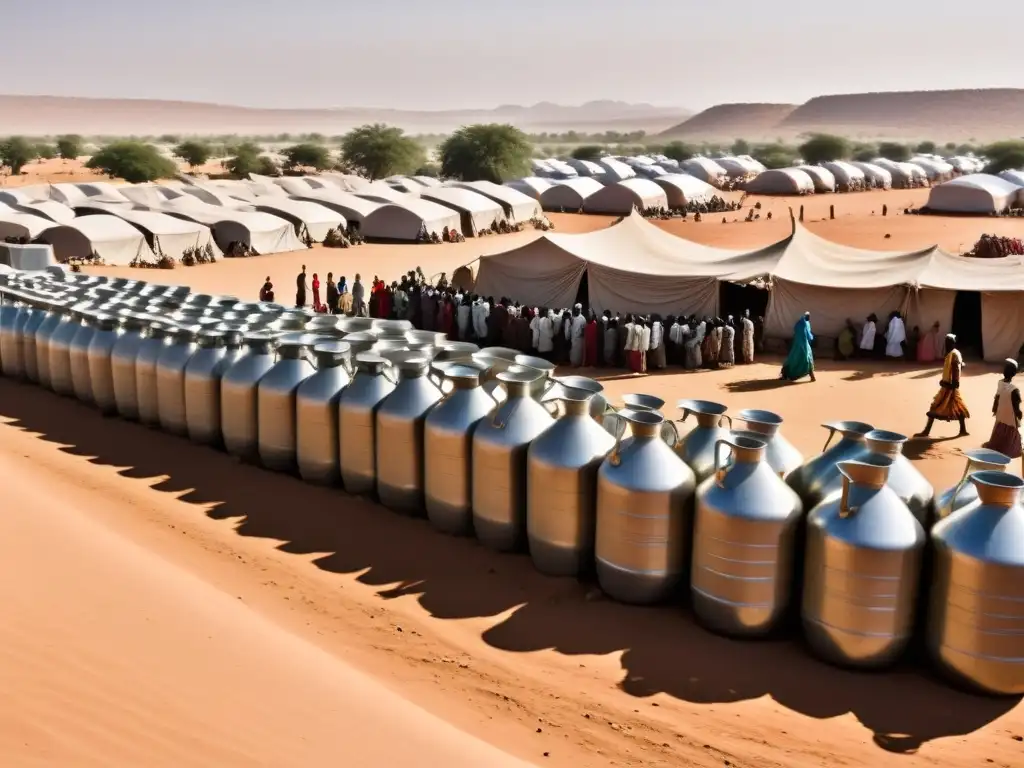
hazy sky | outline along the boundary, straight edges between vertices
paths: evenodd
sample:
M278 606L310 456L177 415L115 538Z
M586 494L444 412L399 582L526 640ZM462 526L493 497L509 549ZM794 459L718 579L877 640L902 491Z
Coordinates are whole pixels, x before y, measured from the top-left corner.
M1024 3L995 0L976 6L920 0L781 0L702 2L671 0L281 0L0 0L4 38L0 48L0 93L176 99L271 107L369 106L440 109L545 101L573 104L596 99L615 99L700 109L722 101L800 102L817 94L883 90L1024 86L1018 56L1006 42L1024 21Z

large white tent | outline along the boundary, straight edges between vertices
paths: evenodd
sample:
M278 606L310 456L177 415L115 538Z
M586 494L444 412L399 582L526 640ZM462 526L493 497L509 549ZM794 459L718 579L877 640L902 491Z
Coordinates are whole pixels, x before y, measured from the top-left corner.
M540 202L541 195L553 186L552 182L546 179L537 177L527 177L520 179L506 182L504 186L508 187L532 198Z
M815 190L815 183L809 174L797 168L767 169L745 184L745 191L752 194L775 195L800 195L813 194Z
M821 166L809 165L801 165L796 167L805 173L811 178L816 192L821 193L834 192L836 189L836 180L833 174L829 171Z
M204 183L205 184L188 185L181 188L180 192L184 193L183 197L191 197L205 204L215 206L242 211L253 211L252 207L248 203L233 196L227 189ZM177 200L182 198L173 198Z
M354 193L358 195L377 202L386 203L401 203L411 199L415 199L419 196L416 194L403 192L394 188L382 181L374 181Z
M891 189L893 185L893 180L892 175L889 170L876 164L856 161L850 163L855 167L859 169L864 173L867 185L873 188L884 189Z
M246 211L205 203L197 198L188 195L166 202L152 209L205 225L211 229L217 244L222 251L229 252L232 244L236 242L245 244L260 254L276 253L303 249L305 245L296 237L294 229L290 222L269 214L255 211Z
M1018 170L1007 170L999 173L999 178L1011 183L1019 188L1024 188L1024 171Z
M731 178L736 179L746 179L755 176L763 170L763 166L750 159L727 156L714 159L716 163L725 170L726 174Z
M54 222L41 217L9 209L0 212L0 241L10 238L33 240L46 230L54 227Z
M635 210L644 211L650 209L668 209L668 203L665 191L653 181L643 178L633 178L624 180L608 185L586 197L583 202L584 213L593 214L628 215Z
M122 191L122 195L131 202L143 206L156 206L176 197L180 197L183 193L166 186L154 184L139 184L125 187Z
M551 187L541 193L540 202L545 211L577 212L582 209L584 202L589 196L601 191L605 187L598 181L589 177L572 178L555 182Z
M155 254L180 259L187 249L198 248L204 249L209 245L218 258L222 253L217 245L210 228L202 224L156 211L139 210L130 204L111 204L96 202L77 207L75 212L82 216L99 214L108 214L118 217L133 226L143 234L149 246Z
M152 261L155 255L140 231L122 219L107 213L77 217L67 225L55 225L42 232L34 239L52 245L57 261L66 261L71 258L85 258L95 254L108 265L125 266L138 257Z
M345 218L340 214L318 203L299 200L286 197L258 197L251 202L257 211L281 218L291 223L301 240L306 233L315 242L323 242L330 230L335 229L343 231L348 227Z
M972 174L955 178L933 187L930 191L926 209L938 212L979 214L1002 213L1021 204L1021 188L1000 177L982 174Z
M612 182L632 178L636 176L636 171L624 162L616 158L610 157L603 157L598 162L606 172L600 178L605 181Z
M567 161L577 172L579 176L587 176L601 178L605 176L608 172L606 168L597 162L572 158Z
M506 215L501 205L492 200L472 190L458 187L437 187L429 188L423 187L420 197L425 201L430 201L451 209L459 214L462 234L468 237L474 237L489 229L496 229L496 225L506 220Z
M74 210L67 206L54 200L42 200L29 202L15 206L18 210L47 219L59 224L69 224L76 216Z
M829 161L822 164L824 168L832 174L836 183L836 189L839 191L849 191L863 188L866 183L866 177L863 171L855 166L844 161Z
M716 187L720 188L728 175L725 169L714 160L706 157L694 157L682 162L681 167L684 172Z
M56 183L49 185L48 199L54 200L69 206L73 206L85 202L89 197L80 186L72 183Z
M451 186L463 188L484 196L502 207L507 218L513 221L523 223L540 216L542 212L541 207L536 199L512 187L498 184L484 180L467 182L454 182Z
M666 196L668 207L674 209L684 208L691 203L697 204L708 203L717 194L717 190L709 184L691 175L678 173L661 176L652 180L656 184L663 190Z

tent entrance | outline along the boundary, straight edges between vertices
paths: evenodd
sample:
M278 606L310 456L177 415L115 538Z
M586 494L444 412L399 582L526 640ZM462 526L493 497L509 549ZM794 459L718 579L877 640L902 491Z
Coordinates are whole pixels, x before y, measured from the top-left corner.
M590 309L589 296L588 270L584 270L581 278L576 296L575 303L579 304L586 309Z
M724 319L731 315L737 320L743 315L745 310L749 310L751 320L766 316L770 292L766 288L753 284L743 284L721 281L719 291L720 316Z
M954 301L952 317L952 331L957 337L959 350L964 357L969 357L982 360L984 356L982 330L982 308L981 293L974 291L958 291Z

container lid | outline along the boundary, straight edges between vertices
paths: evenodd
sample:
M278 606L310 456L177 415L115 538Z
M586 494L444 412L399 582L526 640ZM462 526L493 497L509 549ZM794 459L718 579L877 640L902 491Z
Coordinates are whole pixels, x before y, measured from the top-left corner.
M214 328L207 328L200 331L197 336L201 346L208 347L216 346L218 342L223 341L226 335L225 331Z
M323 339L315 334L300 332L293 332L281 335L276 338L276 345L279 349L284 348L311 347Z
M414 356L412 357L406 357L392 361L395 366L400 372L409 373L425 372L429 368L431 361L430 357L420 356Z
M469 361L444 361L433 364L433 368L444 375L448 379L453 380L474 381L478 381L480 377L489 367L481 364Z
M331 340L333 341L321 341L314 345L313 351L321 365L328 362L337 364L342 362L351 356L351 345L343 341Z
M275 334L262 330L252 330L244 332L243 340L247 345L254 346L269 345L274 342L276 338Z
M443 352L463 353L470 354L480 351L478 345L470 342L451 341L447 341L437 346L438 351Z
M736 420L752 423L771 425L781 425L783 421L782 417L774 412L758 409L744 409L736 415Z
M473 357L477 356L502 359L511 362L516 362L516 358L522 354L519 350L500 347L486 347L475 353Z
M542 358L523 354L519 354L514 357L514 362L518 365L536 369L546 373L553 372L556 368L554 364Z
M641 394L627 394L622 396L622 401L626 408L638 410L660 411L665 406L665 401L653 395Z
M545 377L544 373L536 369L522 366L518 366L498 373L496 377L500 382L528 384L539 380Z
M365 352L358 354L355 359L359 370L370 372L380 372L384 367L388 365L388 361L384 358L373 353Z

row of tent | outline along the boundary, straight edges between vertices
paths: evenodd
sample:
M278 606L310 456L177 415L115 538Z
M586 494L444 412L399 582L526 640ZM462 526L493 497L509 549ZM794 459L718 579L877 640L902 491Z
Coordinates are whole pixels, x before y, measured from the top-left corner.
M593 178L608 184L636 177L651 179L674 174L689 174L720 188L728 180L751 178L766 170L764 165L747 155L710 158L699 156L680 162L662 154L631 156L607 156L594 161L574 159L563 160L553 159L535 159L531 161L535 177L559 180L588 177Z
M534 199L544 211L613 215L628 215L634 210L685 208L689 203L700 204L709 202L719 193L714 187L688 174L671 174L650 179L635 177L611 183L603 182L591 177L579 177L560 180L554 180L532 177L506 182L506 186Z
M0 190L0 240L15 238L52 244L58 261L97 255L110 265L163 255L179 258L186 249L212 247L216 255L242 244L262 254L299 250L307 240L322 242L330 230L358 229L364 239L387 242L413 242L446 229L472 237L506 223L524 223L543 215L539 201L512 188L484 181L444 184L425 177L400 177L374 182L340 173L317 176L274 178L255 176L243 181L170 181L157 184L115 185L104 182L51 184Z
M825 336L837 336L848 318L860 321L872 312L881 317L896 309L906 313L910 325L928 328L937 320L944 329L952 326L954 302L958 291L981 292L983 346L986 360L996 361L1016 356L1024 340L1024 257L977 259L947 253L936 246L910 252L869 251L845 246L821 239L793 220L791 234L777 243L750 252L709 247L672 235L636 214L608 228L585 234L548 233L526 245L480 258L468 267L474 274L475 291L483 295L503 295L532 306L562 308L575 304L585 283L586 299L597 312L719 316L722 283L762 286L770 291L765 322L765 336L787 339L795 322L804 311L811 311L814 331Z

